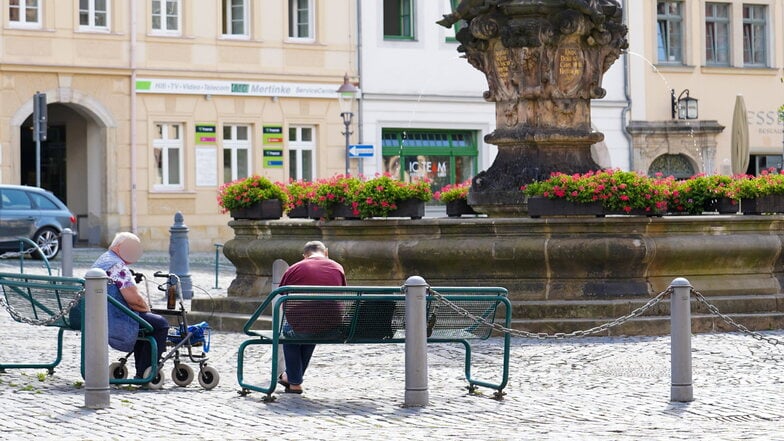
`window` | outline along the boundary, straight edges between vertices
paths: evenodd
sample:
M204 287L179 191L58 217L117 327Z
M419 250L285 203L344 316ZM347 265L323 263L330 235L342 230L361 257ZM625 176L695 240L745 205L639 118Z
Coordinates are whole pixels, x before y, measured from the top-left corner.
M313 0L289 0L289 37L293 39L314 40L314 17Z
M223 125L223 156L224 182L229 182L250 176L250 149L251 145L250 132L250 126L244 125Z
M413 0L384 0L383 5L383 25L384 37L387 39L414 39L413 28Z
M162 188L182 188L182 153L183 149L182 124L161 123L155 124L155 137L153 140L153 148L154 158L156 166L155 187Z
M657 1L657 31L658 53L658 62L663 63L683 63L683 55L682 2L678 1Z
M152 0L152 15L151 19L153 32L157 34L162 34L179 35L181 32L181 0Z
M724 3L706 3L706 60L706 64L711 65L730 65L730 4Z
M248 0L222 0L223 21L222 28L222 32L224 36L232 36L245 37L249 36L248 25Z
M109 0L79 0L79 18L81 28L108 30L109 26Z
M39 0L10 0L9 5L9 24L14 27L26 27L37 28L41 26Z
M662 176L672 176L678 179L686 179L695 175L695 170L688 158L682 154L666 154L658 157L652 162L649 168L648 175L652 177L660 173Z
M401 180L409 182L413 180L426 178L430 180L433 191L438 190L449 184L461 183L472 177L476 172L478 151L476 141L478 133L469 131L407 130L402 129L382 129L382 151L384 171Z
M289 154L289 175L291 179L313 181L315 174L314 170L315 166L314 156L315 146L314 135L315 129L312 127L305 126L303 127L290 127L288 144Z
M767 62L766 47L767 43L766 38L767 27L766 10L766 6L762 5L743 5L743 23L744 65L751 66L766 66Z

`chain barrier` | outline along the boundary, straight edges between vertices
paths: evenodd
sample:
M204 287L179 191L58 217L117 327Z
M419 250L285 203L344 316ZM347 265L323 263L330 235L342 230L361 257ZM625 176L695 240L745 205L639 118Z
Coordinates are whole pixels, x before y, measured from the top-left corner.
M628 321L645 313L659 303L666 297L672 294L673 290L671 286L668 289L660 293L645 304L626 315L618 318L610 322L585 330L580 330L569 333L556 333L552 334L544 333L536 333L508 328L479 316L476 315L448 300L442 295L433 289L429 289L430 294L436 298L437 302L445 305L463 316L475 321L480 324L491 327L493 330L516 337L527 338L533 338L542 340L549 339L555 339L578 338L598 334L623 324Z
M6 252L2 254L0 254L0 259L11 258L15 258L32 254L36 251L36 248L30 248L20 252L16 251L16 252L12 251Z
M720 312L716 306L712 304L699 292L693 289L692 288L692 293L698 301L704 304L711 313L719 317L731 326L735 328L744 334L751 336L757 340L765 342L775 346L780 344L784 347L784 341L771 337L765 336L758 332L750 330L748 327L739 323L729 316Z
M0 297L0 306L4 307L12 317L15 320L22 323L39 326L47 326L52 324L63 318L81 299L85 291L83 288L77 294L68 304L65 308L61 309L58 313L45 319L34 319L23 315L17 311L13 306L6 302L4 298Z

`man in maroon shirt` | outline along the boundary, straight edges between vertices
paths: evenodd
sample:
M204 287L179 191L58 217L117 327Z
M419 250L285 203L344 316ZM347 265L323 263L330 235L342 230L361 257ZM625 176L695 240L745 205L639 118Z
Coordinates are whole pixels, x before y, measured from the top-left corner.
M290 267L284 274L279 286L294 285L327 286L346 286L345 272L340 264L328 258L328 250L321 241L312 241L305 244L303 252L303 259ZM338 302L326 301L314 301L303 304L284 307L286 320L283 333L293 333L301 336L322 334L334 329L342 322L342 311ZM279 376L278 382L285 387L287 393L302 393L303 377L315 348L314 344L283 344L286 371Z

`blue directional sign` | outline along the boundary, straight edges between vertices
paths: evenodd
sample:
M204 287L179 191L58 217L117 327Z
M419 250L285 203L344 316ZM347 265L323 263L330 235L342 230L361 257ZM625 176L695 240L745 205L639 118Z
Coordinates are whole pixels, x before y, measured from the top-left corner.
M369 158L374 156L374 145L358 144L356 145L350 145L348 150L349 154L349 157L356 158Z

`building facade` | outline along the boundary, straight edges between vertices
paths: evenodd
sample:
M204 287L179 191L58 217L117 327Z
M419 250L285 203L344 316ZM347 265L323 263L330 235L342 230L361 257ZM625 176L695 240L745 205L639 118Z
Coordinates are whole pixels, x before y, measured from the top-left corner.
M215 197L221 184L256 173L275 180L326 177L343 171L344 143L337 92L345 73L356 80L356 13L352 0L288 0L284 1L238 0L195 2L184 0L2 0L0 34L0 183L36 184L36 163L32 133L33 96L37 91L48 95L48 136L40 151L41 185L61 197L78 218L78 236L92 244L104 244L119 230L135 230L150 249L166 249L175 212L183 212L193 249L209 250L214 242L230 239L229 216L221 213Z
M484 142L484 137L495 129L495 104L484 101L481 94L489 87L483 74L469 65L457 50L459 44L454 35L465 23L460 21L450 30L437 25L435 21L453 10L459 0L379 0L361 2L359 13L361 22L360 73L362 90L361 115L361 142L374 145L374 157L361 160L364 173L389 172L402 179L428 177L438 185L462 182L491 165L497 152L496 146ZM626 104L623 63L619 61L608 71L603 85L608 91L607 97L592 102L592 116L595 128L605 134L605 140L594 147L595 160L605 167L629 168L629 145L622 117Z
M629 77L631 96L631 121L628 127L634 139L630 169L652 173L658 172L684 177L696 173L731 174L731 132L733 112L737 94L742 95L747 109L751 158L748 172L755 173L772 166L780 169L783 151L782 126L775 110L784 103L784 85L782 81L784 58L784 2L780 0L723 0L719 1L643 0L628 0L627 16L630 33ZM698 118L681 120L672 106L672 96L698 98Z

